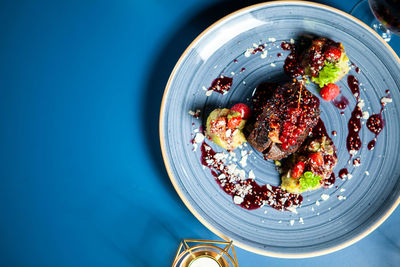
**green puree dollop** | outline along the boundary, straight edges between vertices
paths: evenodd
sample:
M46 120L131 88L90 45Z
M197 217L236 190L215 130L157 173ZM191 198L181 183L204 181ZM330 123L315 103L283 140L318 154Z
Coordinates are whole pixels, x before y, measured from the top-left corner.
M307 171L300 176L299 183L302 190L303 191L313 188L319 185L320 182L322 178L318 175L316 175L312 172L311 171Z
M340 75L341 73L341 68L335 64L325 61L325 65L324 66L320 72L318 77L312 77L312 81L318 83L321 88L330 83L334 83Z

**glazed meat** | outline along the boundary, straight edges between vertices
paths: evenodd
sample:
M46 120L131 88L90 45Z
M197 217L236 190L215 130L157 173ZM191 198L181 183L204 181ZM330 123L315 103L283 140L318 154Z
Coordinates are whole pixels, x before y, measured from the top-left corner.
M297 151L308 135L313 127L317 124L319 117L319 99L306 89L303 83L295 80L293 82L282 86L278 86L271 98L268 99L263 106L262 113L259 114L247 139L250 144L257 150L265 154L265 158L269 159L278 160L285 158L295 151Z

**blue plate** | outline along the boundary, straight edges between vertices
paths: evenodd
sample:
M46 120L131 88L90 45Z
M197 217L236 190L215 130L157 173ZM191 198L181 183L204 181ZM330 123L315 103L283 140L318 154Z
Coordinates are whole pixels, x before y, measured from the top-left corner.
M166 167L173 185L188 208L204 225L222 238L233 240L235 245L254 252L274 257L309 257L329 253L353 244L377 228L393 211L400 201L400 113L400 60L393 51L374 31L358 20L345 13L327 6L307 2L276 1L256 5L237 11L214 24L197 37L184 53L175 67L167 84L161 107L160 124L160 135L162 151ZM374 136L364 125L359 135L364 144L356 156L361 158L361 166L355 167L349 163L349 154L346 148L347 124L356 101L347 84L346 77L338 83L342 93L350 102L343 115L332 103L321 101L321 116L329 133L335 129L337 135L332 138L338 150L339 161L335 169L336 174L343 168L347 168L353 178L337 179L334 187L303 194L303 203L296 213L278 211L266 206L256 210L246 210L234 204L231 197L221 189L208 169L202 166L200 149L193 150L192 139L212 109L219 107L229 107L238 102L248 102L256 85L264 81L279 80L284 76L282 65L288 53L280 48L281 41L295 40L304 33L323 36L342 42L350 59L361 70L358 74L353 67L349 74L357 77L361 85L361 98L365 102L364 110L371 114L380 112L380 100L389 88L393 103L388 104L382 114L387 124L378 137L375 149L371 151L367 149L367 144ZM245 167L241 167L247 175L251 169L259 184L279 185L280 180L272 162L265 161L260 153L248 146L241 149L251 154ZM205 89L220 75L233 77L232 89L225 95L214 93L207 97ZM259 44L266 44L267 55L246 53ZM196 118L189 114L190 110L201 110L200 117ZM315 84L307 87L317 95ZM216 151L223 152L221 148L211 144ZM241 152L239 148L237 152L239 160Z

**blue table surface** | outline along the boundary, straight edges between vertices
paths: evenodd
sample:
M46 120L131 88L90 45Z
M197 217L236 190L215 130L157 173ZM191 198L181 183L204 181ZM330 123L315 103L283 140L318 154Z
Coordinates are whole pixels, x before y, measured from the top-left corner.
M1 124L0 139L1 172L0 199L0 266L170 266L182 238L220 239L199 222L185 206L175 191L166 172L160 150L158 121L160 104L165 85L172 69L182 52L199 33L222 16L256 1L181 0L117 1L20 1L0 1L0 120ZM239 266L394 266L400 264L400 209L398 208L377 230L356 244L332 254L308 259L279 259L259 255L237 248ZM348 12L357 1L353 0L319 1ZM400 54L400 38L396 36L390 45Z

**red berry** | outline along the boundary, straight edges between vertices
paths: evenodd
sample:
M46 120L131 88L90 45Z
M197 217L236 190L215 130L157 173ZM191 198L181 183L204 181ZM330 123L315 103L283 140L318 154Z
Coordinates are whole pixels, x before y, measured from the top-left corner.
M294 131L294 136L298 136L302 134L303 132L304 131L299 128L296 128Z
M279 139L282 143L286 143L287 142L287 138L285 136L281 135L279 138Z
M321 153L317 152L318 153L314 153L309 156L309 159L314 163L319 166L322 166L324 163L323 157Z
M299 178L303 173L305 166L304 162L301 162L301 161L297 163L294 167L292 171L291 177L292 176L294 178Z
M327 49L324 54L326 59L327 60L331 62L335 62L339 60L341 56L341 50L339 48L335 47L332 46Z
M296 143L296 139L295 138L292 138L288 139L288 141L289 145L294 146Z
M340 90L338 86L336 84L330 83L329 83L322 88L320 93L323 99L327 101L330 101L334 99L340 94Z
M246 105L242 103L237 103L239 104L235 104L231 109L231 110L239 112L244 120L246 120L251 117L251 112L250 108Z
M286 137L290 135L290 132L288 130L284 130L282 133L282 135Z
M286 143L282 143L281 145L282 149L287 150L289 147L288 143L284 142Z
M242 118L239 116L234 116L236 117L232 117L229 119L227 124L228 128L233 129L239 126L241 122Z

